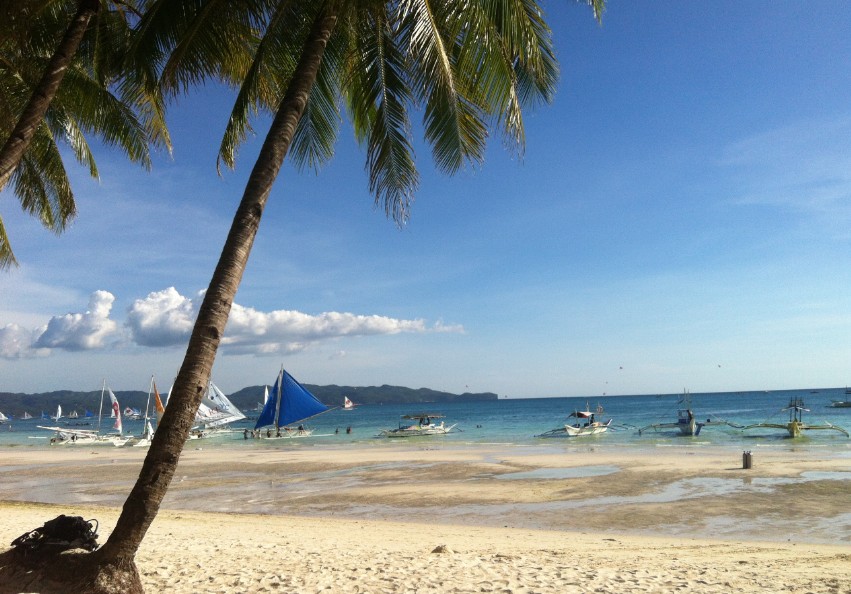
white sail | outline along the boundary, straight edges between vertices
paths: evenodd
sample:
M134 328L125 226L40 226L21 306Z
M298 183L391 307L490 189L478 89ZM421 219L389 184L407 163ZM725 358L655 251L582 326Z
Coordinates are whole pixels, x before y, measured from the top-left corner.
M54 420L58 420L57 421L61 418L62 414L62 410L61 405L58 405L57 408L56 417L55 415Z
M111 400L111 417L115 419L114 428L119 432L117 433L122 434L123 429L121 415L121 411L118 400L112 390L108 388L108 392Z
M1 412L0 413L0 421L4 421L8 420L8 417Z
M196 422L203 425L205 429L210 429L223 426L246 418L244 414L236 407L216 385L211 381L196 415Z

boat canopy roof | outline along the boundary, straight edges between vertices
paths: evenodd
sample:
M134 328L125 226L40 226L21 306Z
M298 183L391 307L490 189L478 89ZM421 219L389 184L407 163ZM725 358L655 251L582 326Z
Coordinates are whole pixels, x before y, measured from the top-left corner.
M402 418L411 420L426 419L444 418L446 416L438 413L418 413L416 414L412 414L402 415Z

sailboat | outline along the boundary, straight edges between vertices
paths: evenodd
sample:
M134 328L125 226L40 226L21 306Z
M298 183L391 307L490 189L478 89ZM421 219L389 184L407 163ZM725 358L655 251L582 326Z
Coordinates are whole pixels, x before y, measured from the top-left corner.
M4 422L10 419L0 411L0 422Z
M34 418L31 414L26 411L25 411L22 417L22 420L28 420Z
M115 446L122 446L128 442L130 438L123 436L123 428L120 405L115 395L110 388L107 388L111 403L111 413L110 417L115 419L113 427L117 434L109 435L101 435L102 439L111 441ZM100 428L102 404L99 413L99 428ZM103 401L103 393L102 398Z
M747 430L757 428L770 428L783 429L788 432L790 437L795 438L802 436L804 431L815 430L831 430L839 432L849 438L849 433L843 428L832 424L825 421L823 425L810 425L803 422L802 417L802 412L809 412L809 409L804 408L804 404L803 399L793 397L788 406L781 411L789 411L789 423L772 423L766 422L749 425L742 429Z
M144 421L142 434L133 438L131 445L134 447L149 447L153 439L154 430L149 417L150 406L152 393L156 392L156 388L154 380L154 376L152 376L149 388L147 401L146 402L146 408L143 420Z
M229 424L245 419L245 416L211 380L207 390L196 414L197 433L193 432L195 436L204 437L208 436L210 431L221 432L229 429Z
M73 410L68 416L68 418L79 418L79 413L75 410Z
M302 422L332 409L321 402L288 373L282 367L269 397L253 429L257 430L263 427L274 427L274 434L272 428L267 429L265 437L270 438L284 438L305 437L311 435L313 431L303 426ZM297 424L297 428L290 427Z
M344 395L344 403L342 408L345 410L353 410L355 405L354 404L348 397Z
M70 429L62 427L55 427L38 426L38 428L55 431L50 440L50 445L113 445L118 447L122 446L126 443L127 438L122 437L122 428L120 416L120 411L117 400L111 390L108 391L112 400L112 406L114 411L119 411L119 415L116 420L115 427L119 433L105 435L100 433L100 424L101 420L99 415L98 430L82 429ZM102 411L104 392L107 388L104 380L101 397L101 403L100 407Z
M52 418L54 421L58 421L62 416L62 409L61 404L57 405L57 409L56 416Z

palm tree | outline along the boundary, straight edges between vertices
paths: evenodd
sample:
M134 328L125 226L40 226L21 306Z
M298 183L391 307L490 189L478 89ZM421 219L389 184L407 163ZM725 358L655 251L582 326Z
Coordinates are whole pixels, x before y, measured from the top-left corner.
M76 159L97 178L98 171L85 135L92 132L106 143L117 146L133 161L150 166L149 143L168 146L169 140L163 117L163 105L152 79L144 69L127 69L123 63L124 52L130 40L131 24L138 13L130 2L111 0L110 6L101 6L103 0L80 0L76 2L45 0L39 2L4 2L0 14L0 138L5 138L0 153L0 191L9 183L25 211L39 218L45 227L59 234L76 213L75 201L59 151L61 142L70 147ZM5 228L0 218L0 270L17 263Z
M356 135L366 150L370 189L390 217L401 225L407 220L418 180L412 152L409 111L420 106L424 119L424 130L438 168L449 173L483 160L489 124L500 128L510 142L523 149L522 106L551 99L558 76L549 31L535 0L327 0L299 1L152 0L140 25L137 46L143 56L161 55L162 82L178 91L209 75L242 82L218 156L230 165L254 110L271 109L274 117L244 191L218 263L205 296L167 407L136 482L108 541L75 568L76 589L89 592L142 591L133 558L169 486L203 394L269 193L286 156L290 153L300 166L317 166L330 158L338 128L340 105L345 104ZM601 10L602 0L592 3Z

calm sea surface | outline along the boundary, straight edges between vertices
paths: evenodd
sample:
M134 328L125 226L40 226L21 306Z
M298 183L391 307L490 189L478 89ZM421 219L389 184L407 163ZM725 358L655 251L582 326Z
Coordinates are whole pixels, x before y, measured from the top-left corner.
M335 410L306 422L315 431L311 437L291 440L244 440L242 430L253 427L255 420L246 420L234 426L236 432L204 441L204 447L286 447L335 446L348 443L379 447L384 443L401 441L375 437L381 430L398 427L401 415L422 412L442 414L447 425L457 424L452 433L444 436L416 438L405 443L436 441L459 444L502 444L510 446L531 446L554 442L586 446L590 443L604 447L702 447L708 445L747 449L766 447L780 448L801 447L825 448L851 456L851 440L835 431L813 431L801 438L791 440L783 430L751 430L746 432L717 422L725 420L740 426L762 422L786 423L789 413L781 411L793 397L802 398L809 412L804 413L804 421L812 425L828 423L840 426L851 432L851 408L830 408L831 401L846 399L845 388L832 389L691 394L691 407L699 421L713 420L697 437L681 437L676 430L646 431L640 436L637 429L655 423L676 421L678 394L662 395L519 399L415 405L388 404L359 406L351 411ZM595 414L598 420L612 419L611 429L602 435L546 441L536 436L548 430L563 426L572 411L585 409L587 405L592 412L601 406L604 412ZM55 425L54 421L13 419L0 426L0 447L49 448L50 431L38 429L36 425ZM94 419L63 419L69 427L96 428L98 420ZM142 422L129 420L125 425L125 433L141 434ZM111 420L103 419L104 432L111 431ZM244 411L247 415L256 417L256 412Z

